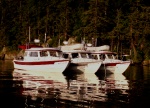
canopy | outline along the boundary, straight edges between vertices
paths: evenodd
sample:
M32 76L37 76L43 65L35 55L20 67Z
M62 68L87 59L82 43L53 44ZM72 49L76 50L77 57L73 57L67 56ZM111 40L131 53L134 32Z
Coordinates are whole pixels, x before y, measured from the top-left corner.
M25 45L19 45L19 49L20 48L24 50L27 49L31 48L35 47L33 48L41 47L43 47L38 45L32 44L27 44Z

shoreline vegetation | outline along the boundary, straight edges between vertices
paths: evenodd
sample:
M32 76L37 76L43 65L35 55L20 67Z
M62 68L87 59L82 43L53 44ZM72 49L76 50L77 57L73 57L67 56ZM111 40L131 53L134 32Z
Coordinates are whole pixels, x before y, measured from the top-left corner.
M14 51L8 50L8 48L4 46L3 46L2 50L0 52L0 60L12 60L22 51Z
M141 64L145 65L149 63L150 57L150 7L148 4L148 0L120 0L113 2L110 0L42 0L19 0L19 2L15 0L1 0L1 12L0 19L1 17L0 42L0 53L3 48L4 44L9 50L0 58L12 59L15 52L19 51L18 46L19 45L32 43L36 38L39 43L47 43L48 46L56 47L71 38L76 42L80 43L82 42L87 43L91 43L93 46L110 45L110 50L116 52L119 56L125 54L130 55L135 64Z
M0 50L0 60L12 60L16 57L18 56L22 56L24 51L25 50L11 51L7 51L7 48L4 46L2 50L1 52ZM137 65L150 66L150 60L143 60L142 62L138 63L136 63L133 61L132 65Z

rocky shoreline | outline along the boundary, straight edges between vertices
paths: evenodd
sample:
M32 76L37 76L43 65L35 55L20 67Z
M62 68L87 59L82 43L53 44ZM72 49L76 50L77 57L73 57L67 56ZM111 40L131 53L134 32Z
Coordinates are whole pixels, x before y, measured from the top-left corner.
M150 67L150 60L144 60L142 63L143 66L148 66L149 65Z
M16 56L13 54L1 54L0 56L0 60L13 60Z

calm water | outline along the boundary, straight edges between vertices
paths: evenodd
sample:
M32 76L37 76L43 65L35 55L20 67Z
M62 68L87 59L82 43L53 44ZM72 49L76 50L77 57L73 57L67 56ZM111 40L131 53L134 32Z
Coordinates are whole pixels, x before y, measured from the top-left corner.
M111 75L97 73L92 75L91 73L87 74L77 73L79 74L74 73L70 74L71 73L50 73L48 76L45 72L43 75L37 75L33 71L31 76L27 72L23 71L14 70L13 65L11 60L6 60L4 61L0 61L0 98L1 108L40 108L107 108L144 108L149 106L150 100L150 66L132 66L123 74L125 75L119 74L109 74Z

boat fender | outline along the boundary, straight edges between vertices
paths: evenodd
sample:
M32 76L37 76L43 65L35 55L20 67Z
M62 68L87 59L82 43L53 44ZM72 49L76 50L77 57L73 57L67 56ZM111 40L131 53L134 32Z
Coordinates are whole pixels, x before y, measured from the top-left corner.
M19 60L23 60L23 56L19 56L18 58Z

